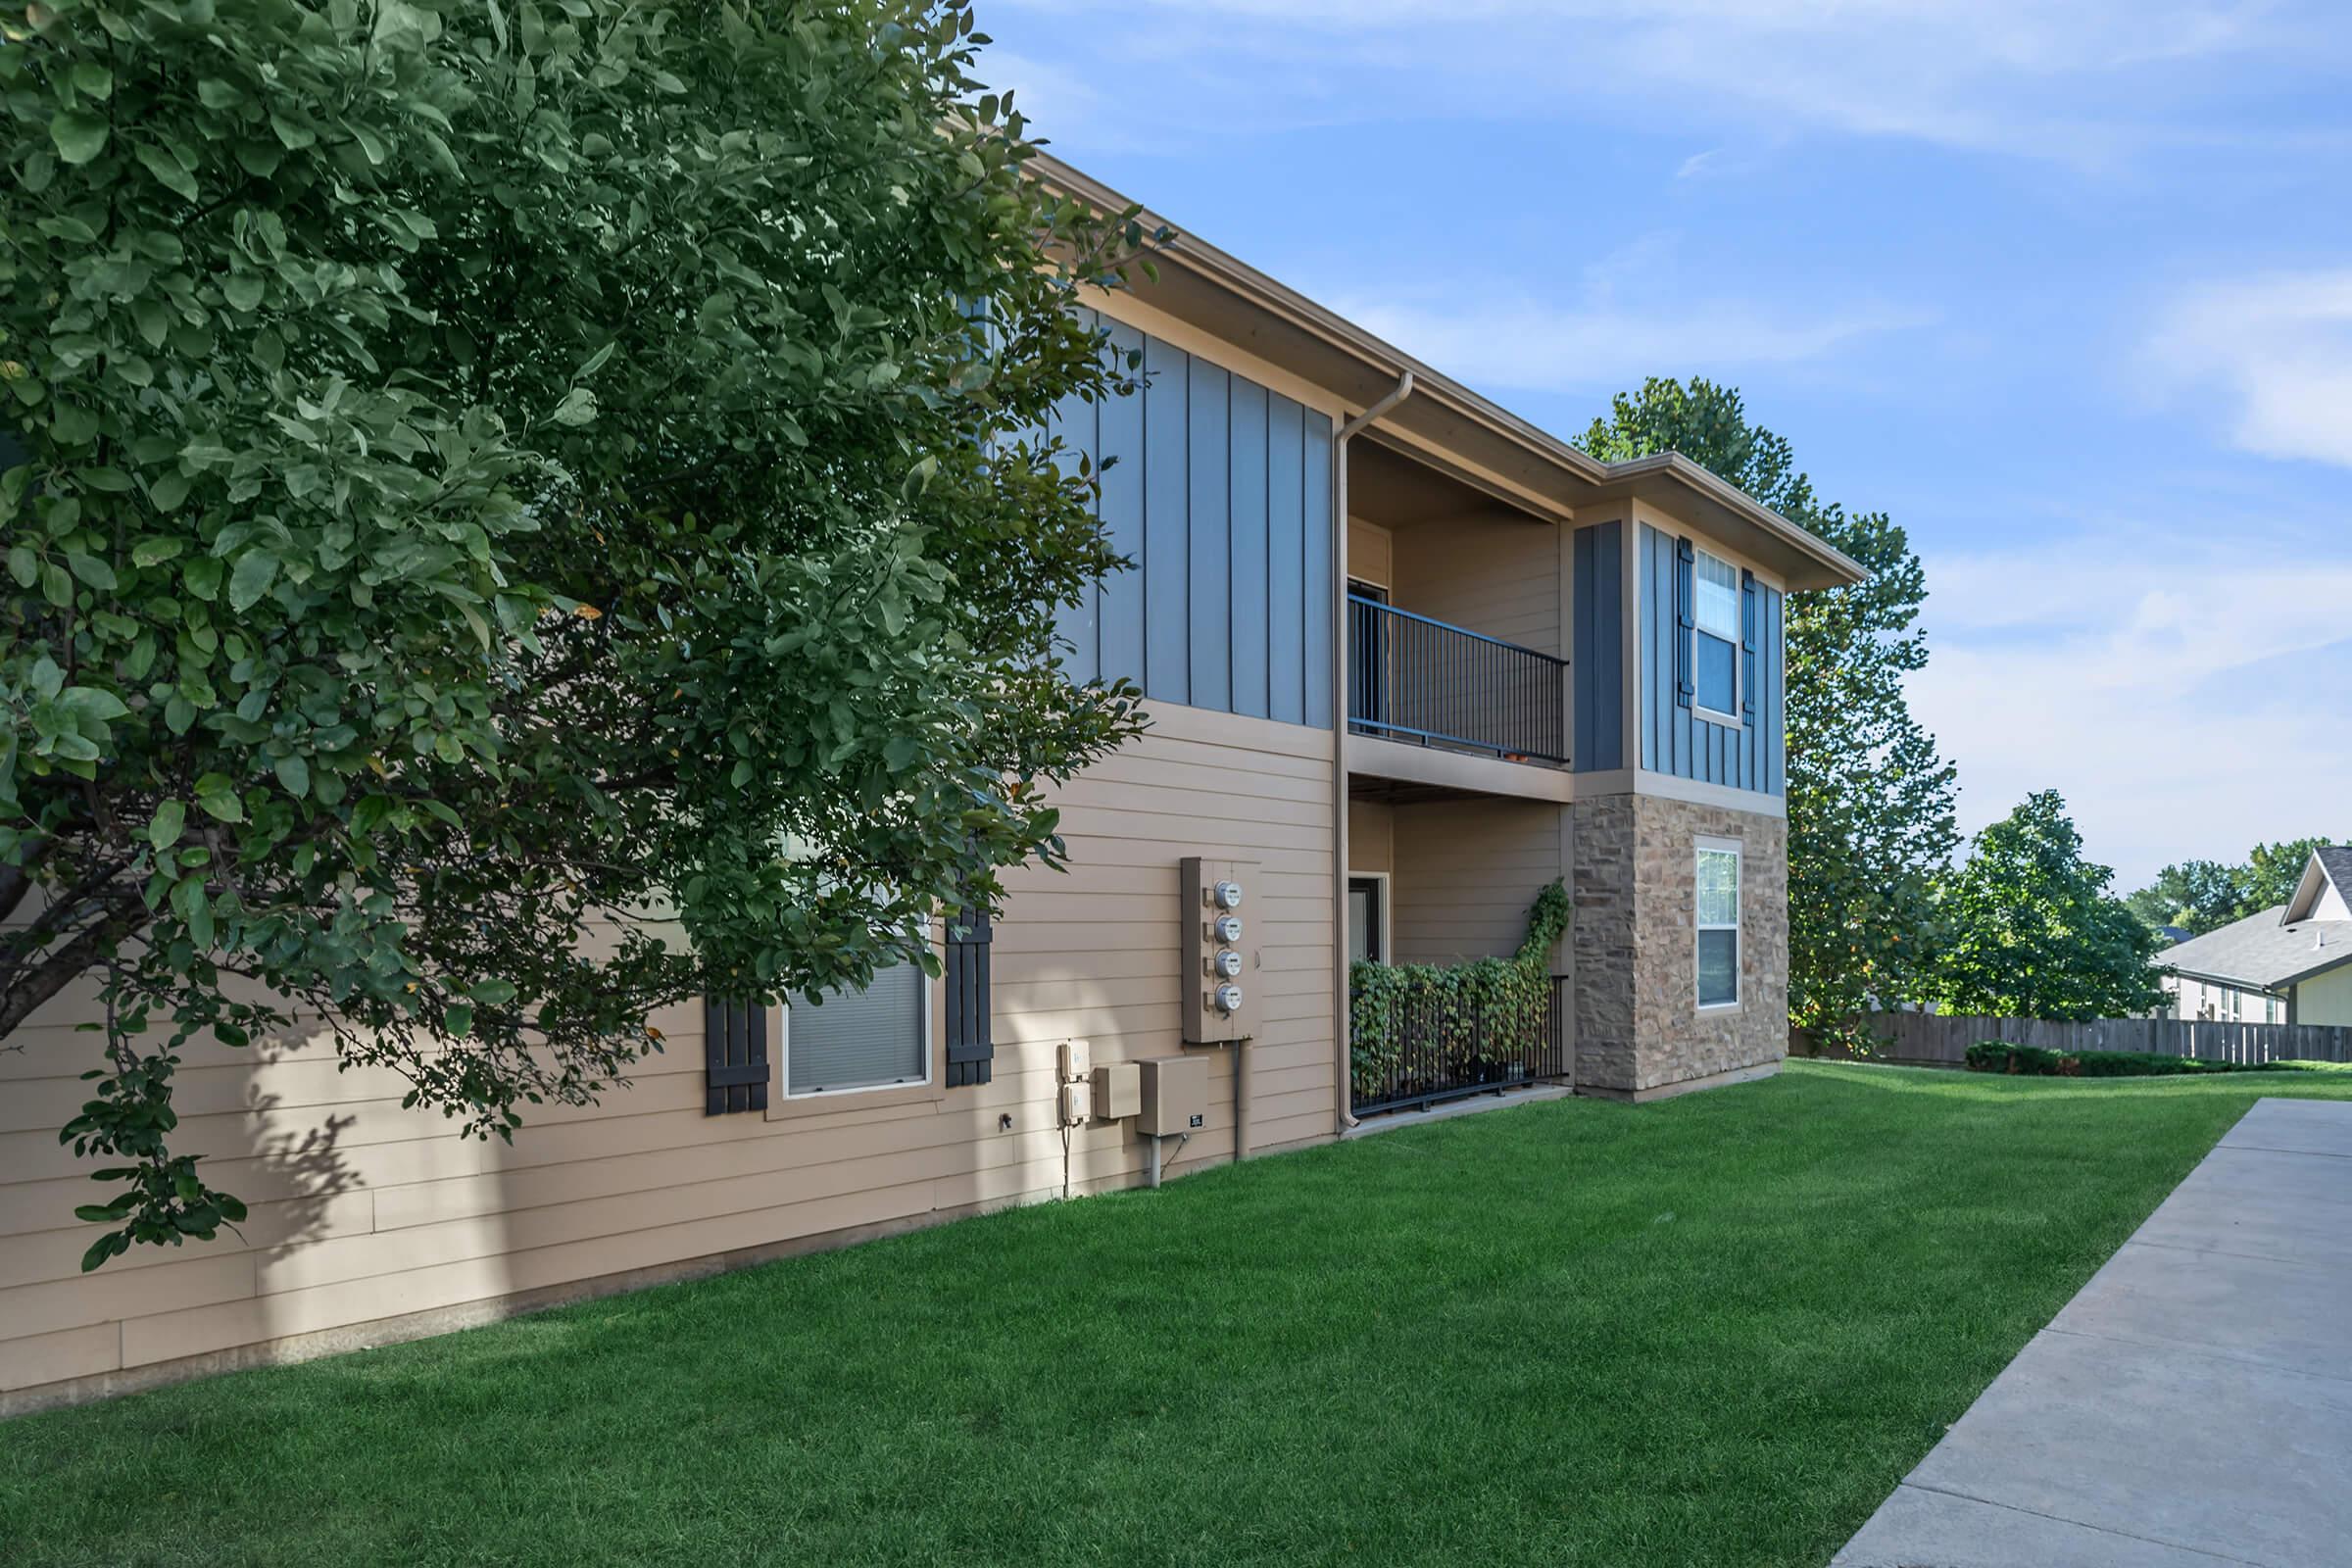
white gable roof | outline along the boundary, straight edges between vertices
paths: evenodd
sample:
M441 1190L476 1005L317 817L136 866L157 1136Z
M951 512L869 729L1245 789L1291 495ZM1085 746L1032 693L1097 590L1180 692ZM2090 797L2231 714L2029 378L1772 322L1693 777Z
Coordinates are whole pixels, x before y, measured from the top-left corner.
M2279 924L2291 924L2307 919L2333 920L2352 919L2352 900L2348 900L2347 890L2352 888L2352 847L2323 846L2314 849L2295 893L2281 910Z

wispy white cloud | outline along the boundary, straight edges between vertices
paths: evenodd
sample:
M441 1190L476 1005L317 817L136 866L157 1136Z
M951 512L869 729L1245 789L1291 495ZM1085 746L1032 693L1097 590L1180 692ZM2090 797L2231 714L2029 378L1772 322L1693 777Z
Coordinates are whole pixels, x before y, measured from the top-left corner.
M1933 312L1844 297L1770 304L1741 296L1683 261L1681 234L1655 230L1599 255L1541 295L1501 278L1467 276L1457 270L1379 285L1345 279L1314 291L1341 313L1449 374L1486 389L1547 392L1613 390L1660 373L1720 376L1762 366L1782 366L1822 360L1874 336L1931 324Z
M1479 387L1564 392L1620 387L1660 372L1720 376L1753 367L1817 360L1865 336L1925 324L1930 317L1892 309L1843 309L1810 318L1726 299L1648 308L1597 302L1576 307L1530 299L1474 298L1457 304L1367 295L1335 302L1341 313L1450 374Z
M1729 122L1779 132L1808 128L1911 139L2082 164L2104 164L2142 147L2197 135L2195 106L2213 86L2204 63L2232 53L2341 61L2347 44L2328 4L2259 0L1460 0L1440 8L1410 0L1123 0L1106 53L1151 63L1155 73L1188 62L1198 71L1181 102L1194 124L1260 127L1268 117L1393 117L1397 96L1364 88L1364 74L1392 74L1415 111L1502 115L1568 114L1630 101L1690 126L1695 137ZM1016 0L1034 11L1108 13L1071 0ZM1317 85L1313 73L1345 64L1349 85ZM1283 76L1282 92L1263 91L1268 73ZM2208 116L2212 131L2230 127L2229 116ZM1320 91L1333 95L1310 109L1302 101Z
M2352 601L2352 553L2307 537L2147 527L1992 552L1929 554L1931 665L1910 683L1914 708L1960 764L1963 826L1972 831L2004 814L2031 790L2055 786L2065 794L2095 857L2115 863L2124 887L2143 884L2161 864L2192 856L2236 859L2257 840L2352 830L2352 807L2341 781L2352 774L2352 731L2340 694L2352 662L2352 640L2337 607Z
M2217 390L2230 406L2230 437L2237 447L2260 455L2352 466L2352 268L2278 274L2205 286L2178 298L2165 314L2147 345L2158 371L2182 388Z

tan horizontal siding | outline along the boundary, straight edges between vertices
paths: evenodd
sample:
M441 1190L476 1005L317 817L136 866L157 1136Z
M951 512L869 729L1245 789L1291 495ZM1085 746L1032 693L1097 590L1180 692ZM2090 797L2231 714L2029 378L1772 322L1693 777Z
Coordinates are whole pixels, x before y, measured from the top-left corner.
M72 1207L103 1196L55 1131L84 1101L94 1038L72 1027L90 1012L86 994L46 1007L0 1060L0 1390L16 1390L257 1345L922 1216L1134 1184L1149 1152L1124 1124L1078 1129L1065 1163L1055 1113L1057 1047L1081 1036L1100 1061L1179 1053L1178 858L1192 853L1256 861L1247 917L1265 1024L1253 1051L1253 1141L1286 1147L1330 1138L1334 1122L1331 733L1264 721L1168 709L1148 734L1060 793L1068 870L1017 869L993 949L996 1053L992 1082L913 1102L841 1104L783 1119L705 1115L699 1005L660 1014L669 1048L595 1107L530 1107L513 1146L459 1139L444 1120L401 1108L404 1081L382 1068L341 1072L315 1018L248 1051L191 1041L179 1081L182 1148L206 1156L211 1177L254 1205L241 1237L135 1252L86 1276L77 1267L95 1228L74 1221ZM1210 1123L1170 1163L1176 1176L1230 1156L1234 1125L1229 1056L1209 1059Z
M1560 577L1561 530L1546 524L1480 515L1401 529L1396 536L1393 598L1397 607L1556 656L1562 652Z
M1351 517L1348 530L1348 569L1350 577L1387 588L1393 584L1393 535L1388 528Z
M1527 909L1543 886L1563 877L1562 825L1566 808L1549 803L1488 799L1403 804L1393 808L1395 874L1392 881L1391 926L1397 962L1449 962L1471 957L1509 956L1525 937Z

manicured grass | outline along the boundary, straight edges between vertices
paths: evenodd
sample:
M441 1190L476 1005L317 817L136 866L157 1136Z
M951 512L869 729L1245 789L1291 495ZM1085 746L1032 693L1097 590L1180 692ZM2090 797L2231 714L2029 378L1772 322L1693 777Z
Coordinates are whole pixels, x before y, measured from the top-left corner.
M1201 1174L1163 1189L1024 1210L382 1351L231 1377L0 1426L0 1558L12 1563L1251 1563L1382 1562L1818 1565L2256 1097L2352 1094L2352 1077L2315 1073L2093 1082L1803 1063L1775 1080L1637 1108L1580 1100L1546 1102Z

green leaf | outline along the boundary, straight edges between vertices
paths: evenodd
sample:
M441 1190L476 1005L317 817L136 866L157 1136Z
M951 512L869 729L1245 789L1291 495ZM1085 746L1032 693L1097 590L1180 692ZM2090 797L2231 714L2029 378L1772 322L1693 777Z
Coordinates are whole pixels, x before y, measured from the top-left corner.
M223 567L217 558L207 556L191 559L182 570L182 581L188 592L198 599L211 603L219 597Z
M199 874L182 877L172 888L170 900L172 910L189 929L190 937L200 949L211 947L215 934L214 920L203 877Z
M575 386L568 391L554 410L551 416L555 422L568 426L579 426L592 422L597 415L596 400L588 388Z
M110 124L104 117L83 110L63 110L52 116L49 132L60 157L67 165L84 165L98 157L106 147L110 134Z
M497 1005L513 1001L517 994L517 988L508 980L493 978L477 982L468 988L469 995L479 1004L485 1005Z
M41 564L31 548L20 544L11 547L6 554L9 573L21 587L30 589L39 581Z
M463 1038L470 1033L473 1019L473 1007L466 1004L452 1003L444 1010L444 1024L446 1032L453 1036Z
M163 185L191 202L198 200L198 187L192 175L166 151L145 142L134 143L134 155L143 167Z
M99 100L105 100L111 96L114 84L111 72L103 65L90 61L75 63L69 74L75 90L82 95Z
M234 823L244 821L244 812L241 798L233 789L225 786L207 791L200 781L198 788L198 805L209 814L221 821Z
M232 611L243 612L259 601L268 591L276 578L280 565L278 559L267 551L253 550L239 557L231 572L227 602Z
M186 808L184 803L176 799L166 799L160 803L149 825L148 835L151 846L158 852L168 849L177 842L183 833Z
M274 765L274 772L282 787L291 795L299 799L308 796L310 788L310 770L307 761L299 756L288 756L277 760Z
M250 313L260 305L266 293L266 281L260 275L249 272L232 272L222 283L223 296L230 307L240 313Z
M74 575L93 588L103 591L112 591L118 586L116 574L106 563L87 555L75 553L68 555L68 562Z

